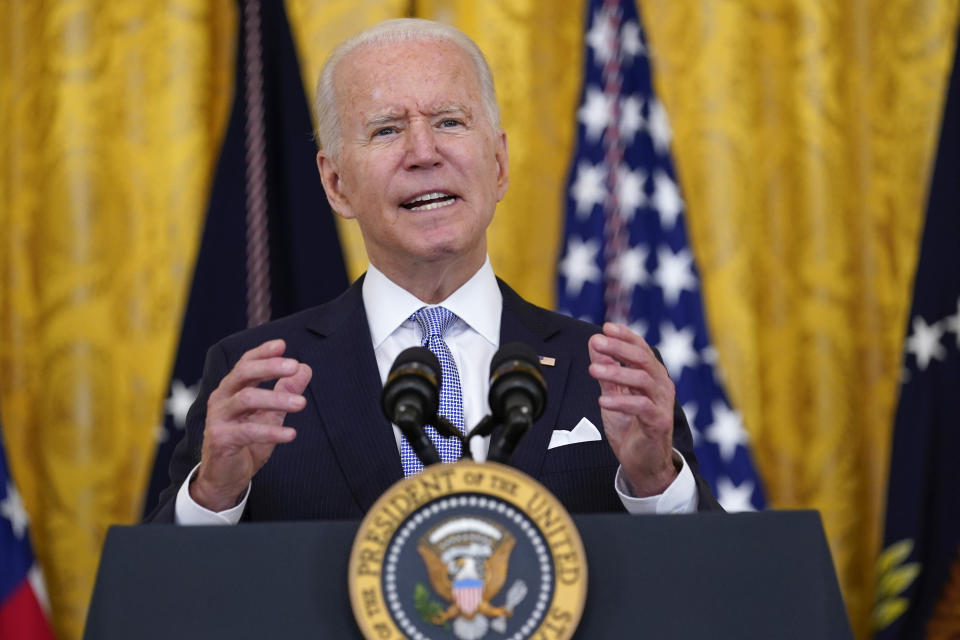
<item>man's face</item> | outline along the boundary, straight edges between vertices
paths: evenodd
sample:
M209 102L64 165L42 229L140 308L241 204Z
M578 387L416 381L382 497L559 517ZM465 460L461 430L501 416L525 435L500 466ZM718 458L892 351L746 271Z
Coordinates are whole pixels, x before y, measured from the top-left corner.
M486 252L485 231L507 187L507 157L505 133L494 130L482 107L478 78L468 55L454 45L440 41L429 40L359 47L342 60L334 76L342 140L341 151L336 159L321 151L317 159L324 185L333 208L344 218L357 218L371 262L388 273L420 264L465 259L479 267Z

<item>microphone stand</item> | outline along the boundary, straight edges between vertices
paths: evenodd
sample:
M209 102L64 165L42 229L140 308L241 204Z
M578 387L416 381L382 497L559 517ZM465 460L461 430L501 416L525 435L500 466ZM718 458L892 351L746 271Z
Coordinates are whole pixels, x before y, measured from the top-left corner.
M531 415L528 407L522 406L514 408L508 412L507 419L496 438L492 439L486 460L508 465L513 453L520 441L530 428L532 423Z

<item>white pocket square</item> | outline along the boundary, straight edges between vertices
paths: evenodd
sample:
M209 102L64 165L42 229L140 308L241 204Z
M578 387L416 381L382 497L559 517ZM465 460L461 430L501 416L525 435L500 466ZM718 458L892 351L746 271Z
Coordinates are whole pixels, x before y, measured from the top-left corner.
M566 445L601 440L601 436L599 431L593 423L584 417L579 422L572 430L553 430L547 450Z

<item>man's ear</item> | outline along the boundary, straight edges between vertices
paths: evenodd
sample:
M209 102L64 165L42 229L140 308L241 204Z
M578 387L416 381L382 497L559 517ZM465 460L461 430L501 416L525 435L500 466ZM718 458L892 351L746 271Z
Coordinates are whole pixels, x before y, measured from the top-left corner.
M317 165L320 175L322 184L330 204L335 213L346 219L353 219L355 215L343 190L342 178L340 173L338 164L334 158L321 149L317 155Z
M498 136L496 153L495 153L497 165L497 202L501 201L506 193L509 182L509 172L508 153L506 133L504 130L500 130Z

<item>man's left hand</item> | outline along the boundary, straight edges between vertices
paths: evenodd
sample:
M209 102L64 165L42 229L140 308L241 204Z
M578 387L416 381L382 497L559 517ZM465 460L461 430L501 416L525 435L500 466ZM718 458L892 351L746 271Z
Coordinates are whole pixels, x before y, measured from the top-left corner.
M645 497L663 493L678 475L673 462L673 418L675 389L665 367L656 357L650 346L639 336L621 324L605 323L602 329L603 333L592 336L588 343L590 361L589 373L600 383L601 393L599 401L604 429L613 451L620 462L636 496Z

